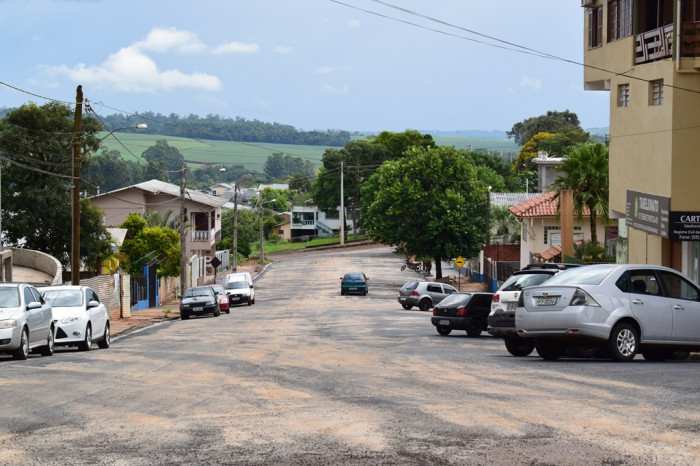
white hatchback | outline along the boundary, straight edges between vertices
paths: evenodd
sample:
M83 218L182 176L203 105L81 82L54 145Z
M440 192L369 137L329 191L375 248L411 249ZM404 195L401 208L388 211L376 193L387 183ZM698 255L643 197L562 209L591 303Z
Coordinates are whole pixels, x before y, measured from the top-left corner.
M103 349L110 347L110 326L108 313L106 308L92 288L82 285L64 285L60 286L43 287L39 289L43 297L52 307L55 327L55 345L77 346L80 351L89 351L94 340Z

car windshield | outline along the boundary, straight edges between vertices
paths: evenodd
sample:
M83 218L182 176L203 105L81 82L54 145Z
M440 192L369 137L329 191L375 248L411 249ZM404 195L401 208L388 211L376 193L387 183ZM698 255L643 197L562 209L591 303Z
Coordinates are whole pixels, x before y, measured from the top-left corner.
M222 287L219 285L213 285L212 288L215 292L220 294L221 293L223 292L223 287Z
M513 275L501 286L500 291L518 291L527 286L533 286L541 284L552 277L554 274L546 273L535 273L531 274L527 274Z
M248 286L247 282L241 281L235 281L233 282L228 282L226 285L226 289L243 289L248 287Z
M466 304L469 300L472 294L454 293L449 295L444 299L440 302L439 307L447 307L460 306Z
M44 292L43 295L44 300L53 307L70 307L81 306L83 302L83 293L79 290L50 290Z
M618 266L614 264L608 264L604 265L592 265L568 269L556 275L546 282L546 285L598 285Z
M16 307L20 305L18 288L12 287L7 287L3 288L0 288L0 308L11 307Z
M195 289L190 289L186 290L184 297L198 297L211 296L211 290L207 288L193 288Z

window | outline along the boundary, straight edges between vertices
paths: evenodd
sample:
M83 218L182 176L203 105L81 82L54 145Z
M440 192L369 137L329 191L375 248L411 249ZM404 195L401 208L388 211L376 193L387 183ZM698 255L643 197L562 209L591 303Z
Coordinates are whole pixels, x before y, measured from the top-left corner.
M617 107L629 107L629 84L619 84L618 87L618 94Z
M632 0L610 0L608 3L608 21L607 38L608 42L615 41L632 35L632 23L633 11Z
M661 271L660 274L670 298L698 301L698 290L689 282L680 276L672 273L671 272Z
M588 48L590 49L602 46L602 30L603 26L602 7L593 7L588 10Z
M654 106L658 106L663 105L664 95L664 89L663 80L655 80L650 82L650 105Z

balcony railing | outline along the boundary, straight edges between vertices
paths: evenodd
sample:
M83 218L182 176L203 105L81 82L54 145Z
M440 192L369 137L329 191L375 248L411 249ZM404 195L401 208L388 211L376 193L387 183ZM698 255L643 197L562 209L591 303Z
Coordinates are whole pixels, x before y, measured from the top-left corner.
M660 28L637 35L636 40L636 50L635 63L640 64L670 57L672 56L673 36L673 23Z

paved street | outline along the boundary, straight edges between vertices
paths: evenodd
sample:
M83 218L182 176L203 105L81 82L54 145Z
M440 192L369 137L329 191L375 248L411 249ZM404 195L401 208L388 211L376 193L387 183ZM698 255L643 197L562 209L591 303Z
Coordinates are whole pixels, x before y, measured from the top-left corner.
M396 301L396 290L416 272L400 270L402 259L385 246L289 256L276 261L256 282L256 305L235 307L229 315L172 321L118 338L110 349L84 353L62 348L52 357L31 356L27 362L1 358L3 413L0 423L0 464L99 464L122 465L187 464L527 464L588 465L697 464L700 459L698 361L653 363L639 359L627 364L590 360L543 361L537 355L518 359L507 354L501 341L486 335L469 339L463 331L440 337L430 323L430 313L403 310ZM339 277L348 271L364 271L370 278L369 296L340 296Z

